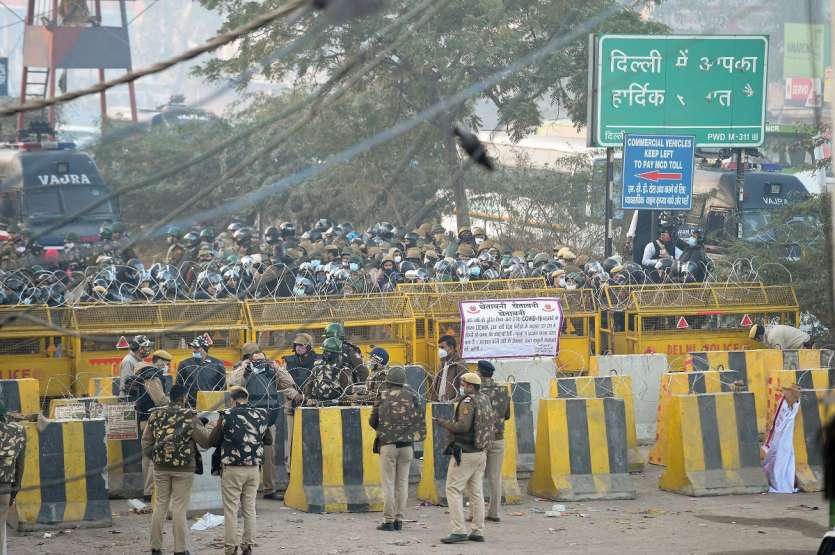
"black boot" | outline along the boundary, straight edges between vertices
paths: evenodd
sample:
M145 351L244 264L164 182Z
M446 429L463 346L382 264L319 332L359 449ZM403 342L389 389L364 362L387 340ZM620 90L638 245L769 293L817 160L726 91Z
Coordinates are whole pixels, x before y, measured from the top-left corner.
M386 522L381 524L376 527L377 530L386 531L395 531L394 523L390 522Z
M399 531L403 530L402 529L402 521L400 520L395 520L393 524L394 530Z

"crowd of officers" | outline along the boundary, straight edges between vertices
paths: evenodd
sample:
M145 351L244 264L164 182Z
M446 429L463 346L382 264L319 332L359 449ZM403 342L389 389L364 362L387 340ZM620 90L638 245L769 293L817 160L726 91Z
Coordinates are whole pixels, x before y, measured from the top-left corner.
M549 286L571 289L654 282L690 282L707 280L712 264L704 250L702 230L695 228L687 239L677 238L673 229L663 228L658 238L639 248L634 261L615 256L598 261L558 244L549 251L514 248L489 238L482 227L461 227L455 234L439 224L425 223L408 232L382 221L361 232L346 222L338 225L323 218L302 234L289 222L267 227L263 234L234 221L219 235L209 228L186 230L172 226L167 229L165 254L147 266L139 258L123 224L106 224L100 232L100 243L80 243L77 236L69 234L62 249L47 249L23 242L0 241L0 304L74 304L80 302L115 302L300 297L316 295L345 295L392 291L400 283L485 280L543 277Z
M283 500L283 494L276 489L276 454L283 451L274 446L277 418L284 418L287 437L283 450L285 469L290 472L294 408L361 403L373 404L370 425L378 432L374 450L379 453L384 496L384 520L379 530L402 530L413 442L424 439L423 405L417 394L420 384L408 385L404 367L388 367L389 353L377 346L364 361L359 348L346 340L343 325L336 323L326 326L320 354L313 350L313 338L304 332L294 336L293 353L276 365L255 342L242 346L242 357L228 377L222 361L208 355L211 347L203 335L191 341L192 356L180 362L172 386L168 370L173 357L164 350L151 351L151 341L145 336L133 337L120 367L120 392L136 405L143 448L144 493L147 501L156 490L151 532L152 554L161 553L163 517L170 508L173 518L175 553L187 553L185 515L194 474L204 472L199 449L215 448L210 472L220 475L224 509L226 553L251 553L255 540L255 502L259 489L266 499ZM492 383L493 366L487 361L478 362L481 376L469 372L458 352L454 336L441 336L438 351L442 366L428 386L428 401L460 401L453 422L436 421L438 426L448 429L451 440L447 453L452 457L447 483L447 497L453 521L453 533L443 541L483 541L483 501L481 481L486 471L493 494L486 519L498 521L504 420L509 418L509 394L506 388ZM195 411L198 391L228 391L233 407L221 410L215 423ZM473 511L471 532L464 530L462 497L469 494ZM239 509L244 521L243 535L238 539L236 515Z

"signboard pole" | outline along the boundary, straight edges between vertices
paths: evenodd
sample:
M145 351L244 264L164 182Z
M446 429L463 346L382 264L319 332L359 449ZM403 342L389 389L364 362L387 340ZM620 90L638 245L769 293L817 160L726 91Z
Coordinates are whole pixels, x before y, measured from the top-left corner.
M744 181L743 148L740 148L735 149L736 161L736 177L737 199L737 238L742 240L743 234L743 219Z
M607 258L613 256L613 208L612 204L613 190L614 186L613 182L614 178L614 148L607 146L606 153L606 184L605 217L605 231L604 254Z

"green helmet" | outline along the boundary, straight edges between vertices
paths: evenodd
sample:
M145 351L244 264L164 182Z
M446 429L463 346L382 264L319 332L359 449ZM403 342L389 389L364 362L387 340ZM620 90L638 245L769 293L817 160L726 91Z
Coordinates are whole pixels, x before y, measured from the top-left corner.
M65 242L70 242L74 243L80 241L80 238L78 234L74 232L71 232L67 234L65 238Z
M335 338L341 341L345 339L345 330L341 323L329 323L325 329L324 334L324 338Z
M114 233L124 233L127 231L127 227L124 223L118 222L111 224L111 231Z
M338 339L334 337L329 337L324 340L322 347L324 352L335 353L341 353L342 349L342 342Z
M399 385L405 385L406 381L406 373L404 367L398 366L389 369L386 376L386 381L388 384Z
M107 240L112 239L112 229L111 225L107 224L103 224L100 228L99 233L101 240Z

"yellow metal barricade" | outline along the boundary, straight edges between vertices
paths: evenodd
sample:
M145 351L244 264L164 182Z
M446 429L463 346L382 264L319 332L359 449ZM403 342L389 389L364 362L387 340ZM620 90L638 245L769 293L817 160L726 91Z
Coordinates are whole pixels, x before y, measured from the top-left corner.
M799 321L799 307L793 288L789 286L767 286L752 283L728 285L720 284L688 284L612 287L598 297L603 323L602 345L606 352L621 354L640 354L655 353L666 354L671 370L683 370L690 351L742 350L759 346L747 336L751 323L776 320L789 325L797 325Z
M171 364L171 370L174 374L180 361L191 356L191 351L187 344L198 335L208 334L212 341L211 356L220 359L229 369L240 357L240 347L246 340L250 327L244 303L240 301L186 301L173 303L106 305L91 305L74 308L73 323L80 336L72 338L75 356L74 395L85 395L89 389L88 382L93 378L102 378L118 376L119 366L128 350L116 350L116 344L121 335L129 339L135 335L147 335L153 343L153 349L166 349L174 358Z
M312 335L316 344L322 343L322 332L329 323L338 322L346 328L346 340L358 345L366 355L376 346L384 348L390 353L389 364L407 364L415 361L415 320L409 299L405 295L391 293L387 294L353 295L341 297L289 299L247 302L246 306L251 328L250 338L269 350L268 355L275 358L291 353L293 336L302 331Z
M439 338L444 335L452 335L460 340L461 321L458 303L475 300L555 297L560 299L564 315L564 323L560 338L560 352L556 360L557 368L563 373L580 373L588 368L590 356L597 353L596 347L599 343L599 316L595 309L594 297L591 290L567 290L544 287L544 283L542 287L521 289L474 289L466 291L450 291L436 294L430 299L419 299L418 303L422 306L428 306L429 311L426 320L429 331L426 337L426 358L421 362L429 368L437 368L438 361L436 351Z
M74 333L71 308L39 306L5 306L0 308L0 379L11 379L34 378L40 382L40 396L56 397L71 394L74 377L73 352L69 336Z

